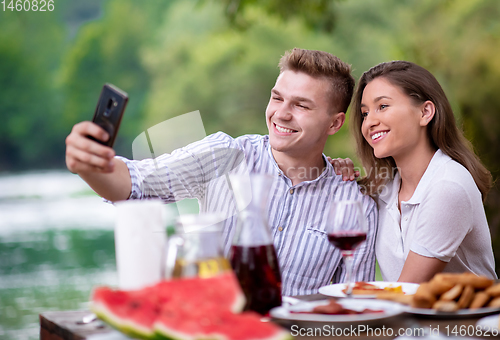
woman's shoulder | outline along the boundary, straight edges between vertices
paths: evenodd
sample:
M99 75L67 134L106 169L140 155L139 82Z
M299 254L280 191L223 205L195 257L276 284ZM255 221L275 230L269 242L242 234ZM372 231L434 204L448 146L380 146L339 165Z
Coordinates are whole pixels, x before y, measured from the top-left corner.
M445 182L454 183L460 186L471 187L477 189L473 178L469 171L461 164L454 160L447 156L448 159L439 166L434 173L434 177L432 180L436 185L440 182Z
M471 174L463 165L449 157L446 161L441 163L439 167L435 169L434 174L427 185L427 189L429 193L437 194L438 193L445 196L449 199L462 199L479 200L481 203L481 195Z

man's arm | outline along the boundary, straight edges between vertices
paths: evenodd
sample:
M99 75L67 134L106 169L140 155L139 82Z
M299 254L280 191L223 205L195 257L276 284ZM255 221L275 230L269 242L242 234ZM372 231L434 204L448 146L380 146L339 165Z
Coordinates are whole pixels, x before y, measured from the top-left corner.
M109 137L107 133L99 126L91 122L85 121L75 125L66 139L66 165L70 171L79 175L82 179L86 181L93 190L102 197L112 201L126 200L130 196L131 188L131 178L126 164L121 160L114 158L115 153L112 148L102 145L88 138L89 135L99 140L106 141Z

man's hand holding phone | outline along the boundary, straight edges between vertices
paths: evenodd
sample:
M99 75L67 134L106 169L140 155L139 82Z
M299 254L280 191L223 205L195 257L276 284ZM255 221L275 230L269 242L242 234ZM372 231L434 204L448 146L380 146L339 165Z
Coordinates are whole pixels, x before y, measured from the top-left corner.
M114 168L114 159L115 153L112 148L119 129L120 123L128 101L128 94L111 84L106 83L103 87L100 94L94 114L92 122L83 122L75 125L66 140L66 163L69 170L74 173L90 172L107 173L113 172Z
M66 164L69 170L74 173L87 173L91 172L106 173L111 173L114 169L114 161L115 151L110 147L104 145L87 137L90 136L104 143L109 140L109 135L105 130L95 123L89 121L85 121L75 125L66 139Z
M99 98L92 122L86 121L76 124L66 139L66 165L71 172L76 173L89 184L92 189L102 197L114 202L128 199L131 192L131 179L127 165L121 160L115 157L115 152L112 147L119 128L120 122L123 115L128 98L127 94L110 84L105 84Z

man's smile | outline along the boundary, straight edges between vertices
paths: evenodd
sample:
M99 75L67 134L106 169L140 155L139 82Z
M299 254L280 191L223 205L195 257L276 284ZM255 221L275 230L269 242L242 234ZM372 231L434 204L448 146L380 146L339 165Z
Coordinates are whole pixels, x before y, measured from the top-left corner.
M278 132L288 134L290 134L298 131L291 129L281 126L280 126L275 123L273 123L273 124Z

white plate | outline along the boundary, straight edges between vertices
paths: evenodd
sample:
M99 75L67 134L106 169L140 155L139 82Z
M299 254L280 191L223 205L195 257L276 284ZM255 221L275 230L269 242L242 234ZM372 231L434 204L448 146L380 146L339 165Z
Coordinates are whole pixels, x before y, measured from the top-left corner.
M347 309L357 310L360 311L364 309L382 310L383 312L374 313L343 315L313 314L297 313L292 312L300 312L311 311L315 306L328 304L328 300L310 301L306 301L300 302L291 306L282 306L271 309L270 316L277 321L284 320L305 327L312 324L317 325L319 323L337 326L347 326L361 324L367 325L374 324L379 324L383 321L403 313L404 309L402 305L389 301L385 301L370 299L343 299L336 301Z
M497 313L500 311L500 307L490 308L466 309L461 309L455 312L444 312L431 309L415 308L407 306L405 308L405 312L417 315L426 316L430 316L440 318L440 317L445 318L462 318L477 317Z
M393 282L389 282L378 281L374 282L367 282L373 284L380 288L384 288L390 286L396 287L397 286L402 286L402 289L405 294L414 294L419 286L419 284L411 283ZM340 297L346 297L346 294L342 293L346 286L345 282L340 284L335 284L324 286L319 288L319 293L327 296ZM361 295L355 294L357 295L352 295L352 298L375 298L376 296L375 294L371 295Z
M498 314L496 315L492 315L479 319L475 325L480 326L483 331L488 333L491 335L498 336L500 332L499 325L499 316Z

